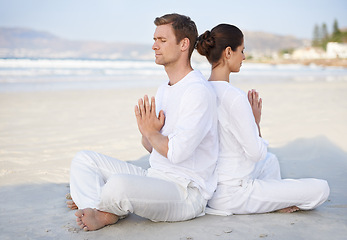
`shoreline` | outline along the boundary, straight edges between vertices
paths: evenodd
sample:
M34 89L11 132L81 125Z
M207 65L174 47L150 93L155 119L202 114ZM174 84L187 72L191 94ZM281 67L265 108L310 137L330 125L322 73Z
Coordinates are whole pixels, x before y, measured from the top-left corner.
M273 59L253 60L249 59L251 60L246 59L245 61L247 62L254 63L261 63L266 64L277 65L284 64L282 65L293 64L297 64L306 66L315 65L325 67L338 67L347 68L347 59L275 59L277 60Z

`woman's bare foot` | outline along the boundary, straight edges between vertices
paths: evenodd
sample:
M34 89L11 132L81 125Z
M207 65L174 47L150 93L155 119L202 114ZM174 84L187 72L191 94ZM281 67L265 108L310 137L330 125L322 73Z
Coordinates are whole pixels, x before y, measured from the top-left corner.
M75 210L79 208L77 206L72 200L70 201L66 201L67 207L71 209L71 210Z
M75 214L77 217L76 221L80 228L86 231L91 231L99 229L108 225L116 223L119 219L117 215L111 213L105 212L100 211L96 209L86 208L87 209L78 210Z
M276 212L281 213L290 213L295 212L300 210L299 208L295 206L290 206L292 207L289 207L282 209L276 211Z

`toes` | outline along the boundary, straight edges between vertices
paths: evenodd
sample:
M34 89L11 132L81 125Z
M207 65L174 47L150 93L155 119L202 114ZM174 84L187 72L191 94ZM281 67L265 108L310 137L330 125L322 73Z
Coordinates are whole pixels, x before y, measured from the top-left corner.
M67 201L66 203L68 208L70 208L72 210L78 209L77 205L72 201Z
M81 219L76 219L76 220L77 226L78 224L81 228L86 224L83 223Z
M70 193L67 193L66 195L66 199L72 200L72 198Z
M77 225L82 229L86 227L86 226L80 219L76 219Z
M83 210L78 210L77 212L76 210L75 216L76 216L80 218L83 216Z
M293 210L293 212L299 211L300 209L299 208L295 206Z
M85 230L86 231L85 229L87 229L86 225L82 225L84 224L80 225L79 225L81 229Z
M66 203L68 208L72 208L72 202L70 201L66 201Z
M291 206L288 212L292 213L297 211L300 209L298 207L294 206L292 208Z
M84 222L77 222L77 225L81 228L85 227L86 226L82 223Z

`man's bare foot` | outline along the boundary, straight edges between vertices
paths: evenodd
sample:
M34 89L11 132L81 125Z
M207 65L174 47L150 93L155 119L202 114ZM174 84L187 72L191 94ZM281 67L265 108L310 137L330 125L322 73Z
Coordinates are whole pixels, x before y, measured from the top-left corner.
M69 193L67 193L65 197L67 198L65 199L72 200L71 194Z
M72 201L66 201L67 207L71 209L72 210L78 209L77 205L76 205L72 199L71 195L69 194L71 193L67 193L66 195L66 199L70 200Z
M75 210L78 209L77 205L73 202L75 201L70 200L72 201L66 201L67 207L71 209L71 210Z
M295 206L290 206L292 207L289 207L282 209L276 211L276 212L281 213L290 213L295 212L300 210L299 208Z
M108 225L116 223L119 219L120 218L116 215L111 213L105 212L100 211L96 209L86 208L87 209L77 210L75 214L77 217L76 221L80 228L86 231L91 231L99 229Z

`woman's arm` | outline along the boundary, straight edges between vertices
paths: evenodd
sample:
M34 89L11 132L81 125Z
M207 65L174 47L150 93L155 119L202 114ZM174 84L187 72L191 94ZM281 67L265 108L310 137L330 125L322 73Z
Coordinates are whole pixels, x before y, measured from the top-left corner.
M225 94L225 97L223 101L225 105L228 117L228 125L224 127L232 133L243 149L247 158L248 159L255 162L264 159L267 153L267 147L268 143L260 137L259 129L258 125L255 120L251 105L250 105L248 97L240 95L236 98L228 98L230 94ZM259 118L257 119L258 123L259 123Z

